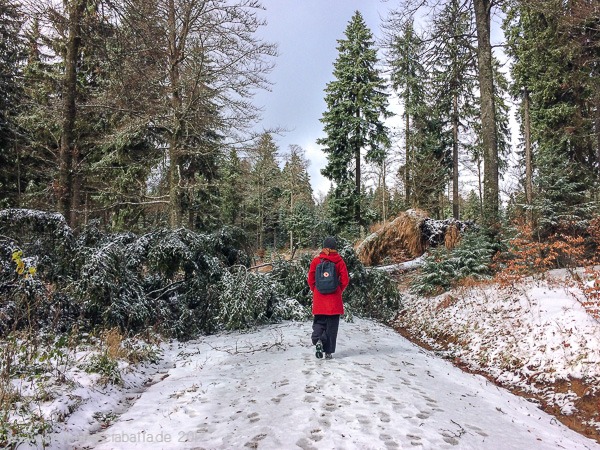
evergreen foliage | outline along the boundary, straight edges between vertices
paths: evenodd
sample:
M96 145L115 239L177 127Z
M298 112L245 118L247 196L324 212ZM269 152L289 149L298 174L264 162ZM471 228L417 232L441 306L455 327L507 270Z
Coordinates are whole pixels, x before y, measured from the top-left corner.
M445 291L465 278L482 279L488 278L492 273L491 265L493 256L496 251L496 247L489 238L488 234L481 232L468 232L463 237L459 245L451 251L439 246L432 249L426 259L420 275L411 286L411 292L424 295L435 294Z
M19 167L21 155L18 150L21 141L19 137L22 133L17 121L18 114L24 98L23 84L19 80L22 76L22 67L25 54L25 45L20 31L23 21L19 5L9 0L0 0L0 195L0 208L18 205L19 195L24 189L24 185L14 168Z
M560 221L588 219L593 211L589 203L594 198L598 180L599 153L598 104L597 98L598 76L597 57L591 56L590 50L597 47L599 40L597 34L598 12L583 2L570 3L533 1L529 2L509 2L506 7L507 17L504 24L509 53L512 58L511 74L513 79L512 94L520 100L527 98L530 115L530 129L533 146L534 183L533 217L543 234L552 233ZM523 128L525 110L522 106L519 117Z
M391 84L402 103L404 123L404 141L405 154L404 165L400 167L400 176L403 181L406 204L415 207L419 206L415 189L415 182L428 178L418 171L416 154L419 150L416 140L416 136L419 125L427 116L427 87L430 83L430 77L423 61L426 48L424 40L414 28L414 19L410 17L400 24L397 30L391 33L387 58L391 69Z
M328 107L321 120L326 137L318 140L328 158L327 166L321 171L324 176L333 181L335 187L330 202L334 221L338 229L353 223L359 226L365 225L361 212L361 202L363 195L361 188L361 152L366 148L365 159L367 163L383 164L389 145L388 131L382 120L390 116L387 107L386 85L377 68L378 58L371 31L367 27L361 14L356 11L345 31L345 39L338 40L338 56L334 64L333 76L335 80L327 84L325 100Z
M251 215L247 218L252 221L252 227L256 235L257 249L264 249L268 244L276 248L279 237L280 219L281 173L278 163L278 149L270 134L266 133L260 137L258 144L251 151L252 169L250 173L250 179L251 187L249 203L249 211Z
M251 259L246 250L248 237L238 228L226 227L212 234L202 234L183 229L160 229L141 235L130 233L105 234L93 222L75 240L62 215L29 210L0 210L0 290L3 294L0 301L0 335L5 336L16 329L68 331L76 327L79 331L118 328L124 332L133 333L153 329L164 335L184 339L221 330L245 329L269 322L309 318L312 295L307 283L307 272L312 258L306 255L294 261L276 261L270 273L257 273L249 269ZM342 255L349 260L351 283L346 299L352 312L388 321L399 306L399 295L392 280L384 274L365 270L349 244L345 243Z
M347 316L358 315L375 319L387 323L395 317L401 305L401 296L394 281L387 273L373 269L366 268L359 260L350 242L341 240L337 245L341 248L339 252L347 266L350 277L350 282L343 296Z

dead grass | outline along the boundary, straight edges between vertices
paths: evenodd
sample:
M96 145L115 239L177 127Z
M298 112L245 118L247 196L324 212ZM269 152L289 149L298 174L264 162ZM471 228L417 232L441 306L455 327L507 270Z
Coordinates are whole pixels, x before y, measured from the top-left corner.
M420 225L427 216L425 212L417 210L411 210L410 212L402 213L394 220L384 225L361 242L356 249L357 256L363 264L369 266L378 265L384 260L388 260L394 263L399 263L413 259L423 254L425 247L420 229Z
M120 331L117 327L115 327L102 333L102 340L106 349L106 353L111 359L115 359L124 358L127 356L126 351L122 346L124 338Z

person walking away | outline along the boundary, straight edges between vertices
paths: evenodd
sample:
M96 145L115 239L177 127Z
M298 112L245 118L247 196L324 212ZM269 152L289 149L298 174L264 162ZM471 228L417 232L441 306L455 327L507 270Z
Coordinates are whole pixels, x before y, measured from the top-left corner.
M313 322L312 342L316 347L316 358L323 358L323 352L326 359L331 359L336 349L336 344L339 325L340 315L344 313L342 294L349 282L348 270L344 261L337 251L337 243L334 237L326 237L323 243L323 248L318 256L312 260L308 274L308 283L313 295L312 313L314 317Z

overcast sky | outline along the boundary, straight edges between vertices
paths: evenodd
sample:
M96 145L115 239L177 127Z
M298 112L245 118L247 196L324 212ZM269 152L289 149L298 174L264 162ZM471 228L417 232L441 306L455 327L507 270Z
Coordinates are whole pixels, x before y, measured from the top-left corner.
M290 130L283 135L274 137L282 154L287 152L289 145L300 145L306 152L306 157L310 161L309 172L315 196L327 192L330 182L319 174L327 160L316 143L317 138L323 137L323 124L319 121L326 109L324 89L327 83L333 80L333 64L338 55L337 40L345 38L344 32L355 11L359 11L376 39L380 36L381 18L385 18L394 2L385 3L380 0L261 0L266 10L263 14L269 24L259 32L264 39L278 44L279 56L276 60L276 66L269 78L274 84L271 92L258 92L255 98L256 103L264 108L262 128L281 127Z
M333 78L333 64L338 55L337 40L346 38L344 33L355 11L359 10L376 41L381 38L381 25L398 2L382 0L260 0L266 10L262 14L269 24L260 30L260 36L267 41L278 44L279 55L276 61L276 67L268 78L274 83L271 92L262 91L257 93L255 98L256 104L264 108L263 120L258 129L284 128L290 131L280 136L273 136L282 155L288 152L289 145L295 144L303 148L310 163L309 172L315 197L319 198L327 192L330 184L319 172L326 164L326 158L315 141L323 135L323 124L319 121L326 109L324 88ZM386 122L392 131L396 131L401 121L401 109L396 98L391 96L389 110L398 115ZM497 44L503 40L500 26L501 20L495 10L492 19L492 43ZM461 185L465 189L472 189L468 176ZM497 46L494 51L501 60L505 59ZM517 134L513 132L513 144ZM517 129L513 119L512 128ZM380 60L385 56L380 52Z

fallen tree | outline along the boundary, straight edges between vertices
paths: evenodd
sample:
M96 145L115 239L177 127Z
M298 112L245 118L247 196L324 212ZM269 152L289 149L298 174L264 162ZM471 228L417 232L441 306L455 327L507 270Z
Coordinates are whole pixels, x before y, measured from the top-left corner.
M468 221L461 221L453 219L437 220L429 218L424 211L411 209L401 214L392 221L386 224L380 229L370 235L357 246L356 252L359 259L365 266L376 266L384 262L390 265L394 265L413 260L423 255L428 248L444 245L450 250L460 241L460 237L467 229L475 227L475 223Z

